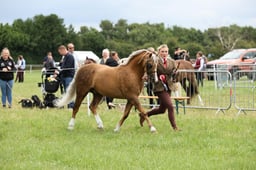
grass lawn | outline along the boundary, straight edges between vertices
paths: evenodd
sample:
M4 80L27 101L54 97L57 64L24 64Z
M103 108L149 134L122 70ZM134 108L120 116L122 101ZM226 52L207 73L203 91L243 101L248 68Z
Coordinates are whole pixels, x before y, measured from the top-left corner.
M186 115L180 114L176 116L177 124L183 131L177 132L172 131L166 114L153 117L150 118L159 132L155 134L151 134L148 127L140 127L137 112L133 109L129 117L124 124L118 134L113 131L115 126L122 114L119 108L108 110L105 103L101 104L99 108L99 112L104 123L104 130L97 130L94 116L88 116L86 105L82 105L77 116L75 129L72 131L67 130L67 125L71 115L71 110L65 109L23 109L18 102L21 98L29 98L36 93L41 98L41 92L36 83L41 81L39 72L34 72L25 74L25 83L21 84L15 83L13 91L14 103L12 109L4 108L0 107L0 169L6 170L21 169L29 170L40 169L70 169L74 170L79 169L150 169L157 169L161 170L172 169L246 169L256 169L256 115L253 113L246 115L241 115L237 117L232 111L225 114L221 114L215 115L215 111L209 110L205 110L187 109Z

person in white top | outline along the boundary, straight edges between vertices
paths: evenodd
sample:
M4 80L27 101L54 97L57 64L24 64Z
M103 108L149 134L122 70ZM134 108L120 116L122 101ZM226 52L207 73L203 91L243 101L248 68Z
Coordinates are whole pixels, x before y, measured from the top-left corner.
M17 72L15 82L19 81L17 82L21 83L24 82L24 71L26 67L26 62L23 56L21 55L18 56L17 67Z
M105 48L107 49L103 49L102 54L102 58L99 60L99 64L105 64L107 59L110 57L110 53L109 49Z
M205 61L204 57L205 57L201 51L198 51L196 55L197 58L195 63L194 68L199 72L196 72L196 76L198 85L199 86L200 82L202 87L203 87L203 80L204 76L202 75L204 75L202 71L204 71L205 67Z

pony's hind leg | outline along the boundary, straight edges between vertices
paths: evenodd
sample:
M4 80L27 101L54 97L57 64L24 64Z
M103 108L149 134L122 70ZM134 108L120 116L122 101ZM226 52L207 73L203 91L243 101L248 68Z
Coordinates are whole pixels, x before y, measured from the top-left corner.
M97 125L97 126L99 129L103 129L104 125L103 127L103 122L100 117L98 113L97 112L97 107L101 100L103 96L99 94L94 93L92 102L91 103L89 107L90 107L90 109L94 115Z
M116 132L120 131L120 128L125 120L128 116L131 109L133 105L129 102L128 101L125 107L124 113L122 117L118 123L117 124L115 130L114 128L114 132Z
M88 93L89 92L84 92L86 93L77 93L77 95L75 101L75 102L72 113L72 117L69 122L68 127L69 130L73 130L75 125L75 119L76 115L79 110L79 108L83 100Z

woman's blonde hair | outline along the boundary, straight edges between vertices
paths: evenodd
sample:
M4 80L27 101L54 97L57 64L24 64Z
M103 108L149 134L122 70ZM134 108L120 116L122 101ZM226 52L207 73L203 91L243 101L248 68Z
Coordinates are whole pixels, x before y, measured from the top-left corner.
M164 44L160 45L157 49L158 53L160 50L160 49L165 48L169 49L167 45L168 44Z

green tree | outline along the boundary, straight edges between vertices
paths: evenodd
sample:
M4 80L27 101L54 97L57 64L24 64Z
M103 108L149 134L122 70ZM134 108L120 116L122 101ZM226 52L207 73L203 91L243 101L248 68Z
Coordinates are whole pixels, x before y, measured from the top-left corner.
M103 35L106 40L112 39L114 34L114 27L112 22L108 20L102 20L99 26L100 26L102 35Z
M10 49L11 53L11 54L15 59L18 54L22 54L27 51L27 49L29 42L29 36L26 34L17 30L13 27L7 24L5 25L0 24L0 47L7 47Z
M57 51L57 47L61 44L67 42L66 38L67 36L66 29L63 23L63 19L58 18L58 16L54 14L48 15L50 16L37 15L32 19L28 19L25 21L23 21L19 19L14 21L12 27L17 31L22 33L28 37L29 41L29 42L27 46L24 51L27 53L28 57L32 63L41 63L43 56L46 55L47 51L52 51L54 55L58 55Z
M70 24L66 30L67 34L67 36L65 38L65 42L68 43L73 43L75 46L75 50L82 50L81 44L80 40L79 35L75 30L75 28L71 25Z
M41 63L43 57L48 51L52 51L54 56L58 56L57 47L61 44L65 45L70 42L74 43L76 47L76 50L90 50L101 56L102 49L107 48L111 50L115 50L119 53L120 57L127 57L133 51L138 49L152 47L156 48L161 44L166 43L169 47L171 57L174 51L174 48L178 46L189 51L192 58L198 50L202 51L206 54L210 54L214 57L210 59L218 58L228 51L237 48L256 48L256 29L250 26L242 27L234 25L216 28L210 28L202 32L202 31L192 28L185 28L177 26L166 28L164 23L134 23L128 24L126 19L119 19L115 24L108 20L102 20L100 24L99 23L100 30L93 28L89 28L86 26L81 26L79 31L76 31L72 25L65 27L63 18L59 18L56 14L51 14L46 16L42 15L37 15L32 18L29 18L25 20L17 19L10 25L0 23L0 48L9 47L14 57L19 54L23 54L29 63Z
M94 28L89 28L85 26L84 26L80 28L80 32L78 32L81 44L81 50L87 50L92 51L98 55L100 58L102 49L106 48L106 44L105 40L104 35L99 32L99 31Z
M128 35L127 36L128 28L127 20L123 19L120 19L114 26L114 31L113 35L114 33L113 38L115 39L126 40Z

